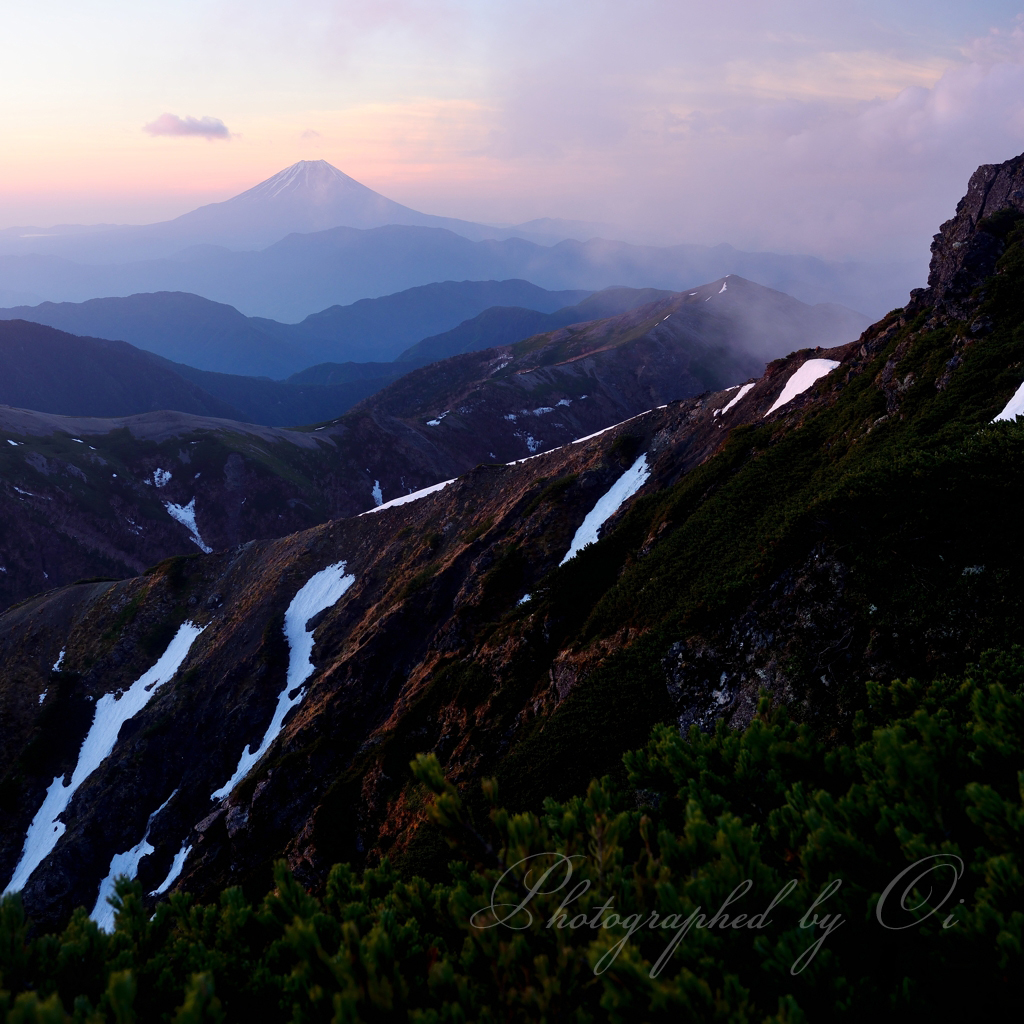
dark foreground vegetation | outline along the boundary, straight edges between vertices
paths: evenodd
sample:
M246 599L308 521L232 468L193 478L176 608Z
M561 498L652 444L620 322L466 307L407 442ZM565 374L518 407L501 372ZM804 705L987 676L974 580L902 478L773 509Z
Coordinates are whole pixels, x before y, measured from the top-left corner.
M412 765L420 785L433 792L432 815L457 850L448 883L399 878L386 861L361 873L335 866L322 899L312 898L280 864L274 890L254 906L239 889L226 890L217 905L199 906L187 894L175 894L149 917L138 884L119 882L115 933L106 935L79 909L62 934L34 935L15 895L0 903L0 1001L9 1022L104 1022L593 1021L774 1021L973 1019L1018 1004L1024 989L1024 652L988 653L960 678L870 684L850 742L827 748L811 730L765 700L745 731L656 729L647 746L626 756L627 782L593 781L585 794L516 816L499 807L495 784L483 783L491 812L476 821L430 755ZM571 880L557 854L573 858ZM917 862L881 900L888 884Z

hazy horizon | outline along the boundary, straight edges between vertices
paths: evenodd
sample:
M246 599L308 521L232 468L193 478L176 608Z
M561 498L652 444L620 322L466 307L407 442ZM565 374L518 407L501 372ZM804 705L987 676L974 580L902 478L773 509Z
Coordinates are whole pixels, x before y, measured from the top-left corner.
M186 1L168 10L104 0L86 10L60 0L45 8L7 12L8 51L3 71L5 147L0 159L0 226L155 222L234 196L300 159L325 159L378 193L423 212L496 225L548 217L611 223L636 238L863 260L925 260L931 235L953 209L976 165L1005 160L1024 150L1024 18L1017 3L989 0L968 8L952 3L810 2L694 4L649 0L632 5L523 2L496 8L479 0L359 2Z

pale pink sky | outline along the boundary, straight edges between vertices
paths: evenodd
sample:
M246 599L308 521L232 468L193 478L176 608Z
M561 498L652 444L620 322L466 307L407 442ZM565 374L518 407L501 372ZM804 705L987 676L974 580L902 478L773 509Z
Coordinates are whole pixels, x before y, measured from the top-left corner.
M180 0L176 3L54 0L5 10L5 57L0 69L0 225L164 219L241 191L298 159L323 157L376 190L426 212L506 224L548 215L619 223L653 237L863 258L918 255L978 163L1003 160L1024 150L1024 37L1018 3L992 0L973 4L879 0L697 3L692 0L517 0L501 3L490 0ZM155 122L174 135L142 130Z

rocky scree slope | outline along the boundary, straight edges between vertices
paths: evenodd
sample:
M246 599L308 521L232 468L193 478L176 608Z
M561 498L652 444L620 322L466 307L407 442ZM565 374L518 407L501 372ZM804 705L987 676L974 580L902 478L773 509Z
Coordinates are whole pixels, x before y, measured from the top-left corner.
M727 385L761 372L767 353L782 351L783 337L754 342L744 325L765 302L782 305L789 314L783 323L814 338L834 327L831 320L783 295L731 277L691 294L673 295L616 317L573 326L514 345L463 356L419 369L332 422L304 430L279 430L162 412L114 420L68 419L15 410L0 410L0 567L0 606L80 578L132 576L163 558L203 546L221 550L249 540L279 536L334 518L350 516L483 463L512 461L568 442L670 400Z
M181 872L168 884L210 898L229 882L265 892L273 858L282 854L309 889L320 888L333 861L371 862L387 853L404 872L441 873L450 852L424 815L424 791L409 780L408 761L418 751L432 751L470 802L480 775L497 775L506 806L539 808L543 796L577 793L595 773L621 773L621 752L644 742L654 722L744 725L762 688L825 737L847 736L863 703L865 679L951 672L986 649L1024 641L1018 511L1024 492L1024 424L996 419L1024 381L1024 225L1011 215L999 227L1002 252L991 275L952 312L933 306L895 310L849 346L776 359L753 385L668 404L595 437L511 466L481 466L422 499L232 551L173 560L134 580L68 588L33 599L0 617L4 712L1 873L14 874L28 828L54 778L71 771L97 697L129 689L187 621L203 627L179 670L123 728L109 757L81 784L63 816L67 831L24 886L25 904L45 924L95 900L114 856L147 841L154 851L137 862L144 891L158 890L181 854ZM639 490L603 528L600 542L561 565L577 531L617 480L642 465L649 471ZM292 715L248 776L223 795L243 749L262 742L276 710L300 695L288 689L294 658L310 656L313 669ZM288 623L293 600L326 568L351 580L342 594L305 623L306 641Z

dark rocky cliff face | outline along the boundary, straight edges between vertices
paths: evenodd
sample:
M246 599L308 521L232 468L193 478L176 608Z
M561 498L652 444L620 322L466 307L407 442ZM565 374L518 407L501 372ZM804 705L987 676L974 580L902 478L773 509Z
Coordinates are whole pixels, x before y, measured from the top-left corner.
M1005 248L1006 233L1016 214L1024 216L1024 154L999 165L982 165L971 177L966 195L958 203L955 216L942 225L931 246L932 256L927 289L915 290L911 308L916 310L931 306L937 313L962 311L964 301L995 271L996 263Z

